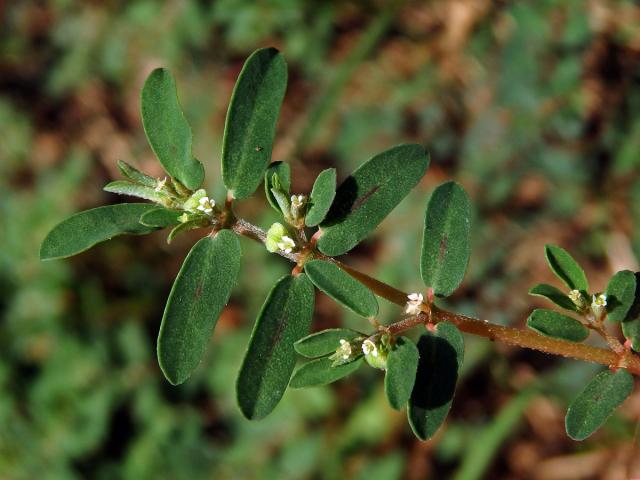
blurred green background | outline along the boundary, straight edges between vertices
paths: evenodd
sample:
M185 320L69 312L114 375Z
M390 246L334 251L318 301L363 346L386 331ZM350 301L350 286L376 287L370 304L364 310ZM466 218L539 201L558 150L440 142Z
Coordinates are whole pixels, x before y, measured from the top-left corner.
M219 156L226 104L245 57L257 47L276 46L289 62L290 79L273 158L292 162L294 192L307 193L317 172L334 165L342 178L371 155L401 142L421 142L432 152L432 166L420 185L346 261L407 291L419 290L418 253L425 202L436 184L453 177L469 190L476 207L472 261L463 287L448 302L451 309L519 327L538 301L525 293L533 283L554 281L544 264L543 243L562 244L582 262L593 286L602 289L615 269L638 269L640 238L640 8L630 1L366 1L245 0L95 1L0 1L0 458L0 479L424 479L621 479L640 474L640 457L633 438L640 412L640 397L634 395L600 432L581 444L565 436L563 418L567 404L597 367L497 345L467 336L466 363L449 420L432 441L421 443L412 435L403 415L386 406L379 372L367 369L331 387L287 392L282 403L268 419L253 424L241 418L234 399L234 382L255 315L271 284L291 266L246 240L240 283L217 327L204 363L187 384L173 388L163 379L155 360L155 339L167 293L184 256L198 236L189 234L167 247L164 232L143 238L120 238L67 261L38 262L39 242L53 225L77 210L122 201L100 188L117 174L116 161L122 158L157 176L162 172L145 141L139 114L138 93L147 74L157 66L168 66L177 78L180 97L195 134L195 153L207 166L207 186L222 201ZM317 297L315 329L342 325L367 327L321 294ZM239 212L265 228L275 219L261 193L238 206ZM388 323L400 317L399 308L383 303L380 320Z

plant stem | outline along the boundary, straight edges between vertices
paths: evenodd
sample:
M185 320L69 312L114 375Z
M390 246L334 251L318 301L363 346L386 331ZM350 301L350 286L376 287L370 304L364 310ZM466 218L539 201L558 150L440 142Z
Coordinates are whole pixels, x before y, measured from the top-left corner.
M406 318L387 326L386 330L393 334L421 325L434 324L445 321L451 322L463 332L483 337L509 345L536 350L546 353L605 365L611 368L624 368L636 375L640 375L640 357L627 349L618 353L611 350L574 342L546 337L533 331L498 325L482 320L450 312L429 304L425 313ZM316 253L315 257L333 262L354 278L366 286L377 295L404 308L408 299L406 293L332 258ZM259 242L264 243L267 234L263 230L241 219L237 219L231 227L235 232ZM301 253L286 254L282 251L280 255L297 264Z

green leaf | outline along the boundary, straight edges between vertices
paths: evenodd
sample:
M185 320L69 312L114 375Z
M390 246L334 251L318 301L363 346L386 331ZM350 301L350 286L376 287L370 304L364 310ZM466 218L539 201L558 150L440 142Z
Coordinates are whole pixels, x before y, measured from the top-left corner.
M260 419L266 416L276 407L287 387L296 362L294 343L308 333L313 315L314 295L313 286L304 273L296 277L289 275L282 277L271 290L258 316L236 384L236 393L239 406L244 416L249 419Z
M81 212L73 215L60 223L49 232L42 243L40 251L40 260L48 260L68 257L87 250L97 244L123 234L141 235L150 233L157 228L143 225L139 222L141 215L158 207L151 204L138 203L126 204L127 203L100 207Z
M278 203L272 192L272 189L281 190L288 194L290 190L290 167L288 163L278 161L270 163L265 173L265 183L264 187L266 196L269 203L278 213L281 213L281 208Z
M417 348L411 340L405 337L399 337L394 346L388 355L384 386L386 396L392 408L399 410L405 406L411 396L412 390L413 389L420 356Z
M462 335L454 325L447 322L437 324L435 334L428 332L422 335L417 346L420 354L420 358L415 382L408 406L407 414L412 430L419 439L426 440L433 436L446 417L450 409L454 394L459 370L462 366L464 354L464 341Z
M112 181L102 189L107 192L123 195L132 196L162 204L169 200L167 196L157 192L152 188L140 185L127 181Z
M602 426L608 418L624 401L631 393L633 389L633 376L623 368L614 373L608 369L595 376L572 403L567 412L565 423L567 433L572 439L580 441L586 439Z
M194 229L200 228L204 228L210 226L210 221L209 217L203 215L180 223L173 228L170 232L167 238L167 243L171 244L176 237L180 234Z
M639 352L640 350L640 276L640 272L637 272L633 275L636 277L636 289L634 302L621 326L624 337L631 342L631 346L634 351Z
M160 208L155 208L143 214L140 218L140 222L144 225L152 227L165 228L171 226L175 226L180 224L179 218L183 211L163 208L159 207Z
M433 193L426 208L421 258L421 273L423 281L427 287L433 288L435 294L442 297L449 296L462 282L468 262L470 251L470 223L471 207L469 198L463 188L457 183L451 181L440 185Z
M400 145L378 154L362 165L338 187L333 203L326 217L320 225L322 232L317 244L320 251L329 256L336 256L345 253L353 248L378 226L381 222L420 181L429 164L429 156L422 145Z
M305 218L305 223L309 228L317 225L323 221L328 213L332 203L336 194L336 171L334 167L323 171L319 174L315 181L309 198L310 206Z
M562 291L551 285L545 284L538 284L530 289L528 293L531 295L543 297L549 300L560 307L574 312L577 310L575 305L571 299L564 293Z
M340 345L340 340L350 341L357 338L366 338L365 334L349 329L335 328L337 329L329 329L314 333L299 340L293 345L297 353L308 358L315 358L334 353Z
M322 260L312 260L306 262L304 266L305 271L314 285L337 302L353 311L353 312L366 318L375 317L378 312L378 303L373 293L365 286L333 263Z
M541 309L537 309L532 312L527 321L527 326L531 329L545 336L562 339L574 342L583 342L589 335L589 329L575 319L551 310Z
M167 173L191 190L195 190L202 184L204 177L204 166L192 155L192 131L183 113L178 99L175 80L167 69L157 68L149 75L143 87L141 97L141 112L144 130L151 147Z
M136 168L126 162L119 160L117 163L118 168L122 175L131 180L144 186L155 188L158 183L156 179L142 172Z
M174 385L182 383L191 375L201 361L214 328L222 310L228 301L236 281L240 266L241 251L239 242L235 234L228 230L221 230L214 238L207 236L198 241L193 247L186 258L173 284L164 312L157 342L157 353L160 366L167 380Z
M222 149L222 173L224 184L235 199L242 199L248 197L254 193L270 160L276 129L276 125L287 84L287 66L283 56L275 48L266 48L255 51L246 61L235 85L227 114Z
M587 292L589 288L585 273L579 265L571 256L567 251L557 246L549 244L545 246L545 256L550 268L559 279L571 290L578 290L582 292Z
M334 382L356 371L362 364L363 360L362 356L351 362L332 367L332 362L328 357L324 357L309 361L296 370L290 382L289 386L296 389L324 385Z
M607 319L614 322L621 322L625 320L635 301L636 293L636 278L634 273L628 270L624 270L618 272L612 277L607 286L606 292L607 300Z

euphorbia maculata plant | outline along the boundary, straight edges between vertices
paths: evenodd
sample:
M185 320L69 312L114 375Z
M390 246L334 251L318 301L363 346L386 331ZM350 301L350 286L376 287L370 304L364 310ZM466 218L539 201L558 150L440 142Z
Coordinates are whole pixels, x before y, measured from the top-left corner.
M530 294L544 297L572 316L543 308L532 311L525 330L506 327L446 311L437 303L453 293L463 280L470 252L470 199L462 187L453 181L437 186L426 206L420 270L424 286L411 293L403 292L354 269L334 257L344 255L365 239L420 181L429 166L429 156L422 144L397 145L369 159L337 186L335 168L320 172L310 193L292 193L289 164L270 161L277 120L286 89L287 67L283 56L272 47L256 51L247 59L235 86L227 114L222 151L222 177L228 196L216 202L202 187L205 167L192 154L192 131L179 105L174 78L166 69L155 69L146 80L141 97L141 114L148 141L168 176L156 179L123 162L118 165L125 179L107 184L105 191L144 199L151 203L124 203L91 209L74 215L57 225L45 238L39 255L45 260L69 257L120 234L144 234L170 227L168 241L186 230L202 229L205 235L191 248L175 280L164 311L157 342L157 352L160 368L171 385L186 382L201 360L221 312L228 301L241 266L240 235L264 244L267 250L295 263L291 273L277 280L259 312L236 383L237 400L242 414L253 421L265 417L276 407L287 388L306 388L336 382L366 365L384 372L385 393L392 408L406 409L410 426L418 438L426 440L438 430L450 408L464 354L463 332L514 345L606 365L573 401L566 416L567 433L579 441L594 433L633 390L633 374L640 374L640 327L637 274L623 270L612 276L605 293L591 292L584 272L568 252L557 246L547 245L545 252L548 264L565 288L542 284L532 287ZM311 333L316 288L366 320L359 331L340 328ZM234 204L253 195L262 183L268 203L283 218L265 230L235 215ZM401 307L398 321L387 325L378 322L378 296ZM592 332L603 337L609 348L599 348L583 343ZM605 321L621 323L624 343L605 329ZM419 327L421 335L416 343L401 333Z

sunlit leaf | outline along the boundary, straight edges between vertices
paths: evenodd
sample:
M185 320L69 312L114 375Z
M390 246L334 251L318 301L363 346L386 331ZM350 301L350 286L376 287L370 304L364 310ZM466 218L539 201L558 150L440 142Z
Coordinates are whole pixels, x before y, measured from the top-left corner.
M290 387L295 388L303 388L324 385L331 383L347 376L354 372L362 365L363 359L362 357L348 363L332 366L332 362L328 357L324 357L309 361L296 370L290 382Z
M572 403L567 412L565 423L567 433L572 439L580 441L586 439L602 426L608 418L624 401L631 394L633 387L633 377L626 369L619 369L615 373L609 370L605 370L592 379L585 388Z
M376 228L380 223L406 196L420 181L429 164L429 157L422 145L400 145L378 154L362 165L338 187L333 203L326 217L320 225L322 232L317 244L320 251L329 256L336 256L345 253L353 248Z
M353 311L355 313L364 317L374 317L378 311L378 303L373 293L365 286L333 263L323 260L312 260L306 262L304 268L311 281L321 290L337 302Z
M415 380L420 356L416 345L409 339L405 337L399 337L394 346L388 355L384 386L386 396L392 408L399 410L406 405L411 395Z
M305 224L310 227L315 226L322 222L328 213L336 193L336 171L333 167L323 171L319 174L314 183L309 199L309 206L305 219Z
M45 238L40 248L40 259L47 260L68 257L82 252L101 242L105 241L122 234L132 234L137 235L146 234L156 230L156 228L143 225L139 220L142 214L157 208L155 204L119 204L95 208L75 214L60 223L51 230Z
M159 67L149 75L143 87L141 97L141 112L144 129L150 145L166 172L172 177L191 190L195 190L202 184L204 177L204 166L192 155L192 132L179 104L175 81L169 71Z
M562 339L574 342L583 342L589 335L589 329L577 320L575 319L551 310L541 309L537 309L532 312L527 321L527 327L541 334L549 337Z
M228 230L222 230L214 237L206 236L196 243L187 256L175 280L166 305L158 338L157 351L160 366L166 378L174 385L184 382L199 364L221 312L229 298L236 281L240 265L241 252L239 242L235 234Z
M451 181L440 185L433 193L428 203L425 216L421 261L421 270L422 278L426 286L433 288L435 294L444 297L450 295L462 282L468 262L470 251L470 220L471 210L470 201L464 189L456 183Z
M310 326L313 313L314 299L314 287L305 274L296 277L289 275L282 277L271 290L258 316L236 384L236 391L239 407L246 418L254 420L262 418L269 414L278 404L288 385L296 362L294 343L307 334Z
M252 195L260 183L264 172L271 159L271 155L276 129L276 125L287 84L287 66L283 56L275 48L265 48L256 51L247 59L236 83L230 102L227 114L222 149L222 174L224 183L234 198L242 199Z
M122 181L120 180L111 182L104 187L104 191L117 194L131 196L152 201L158 203L164 203L168 198L167 196L155 191L155 189L153 188L140 185L127 181Z
M340 345L340 340L350 341L356 338L366 338L366 335L354 330L339 328L329 329L314 333L299 340L293 345L297 353L308 358L316 358L333 353Z
M553 245L545 245L545 256L549 266L559 279L571 290L578 290L584 292L588 291L588 282L585 273L579 265L568 252L560 247Z

